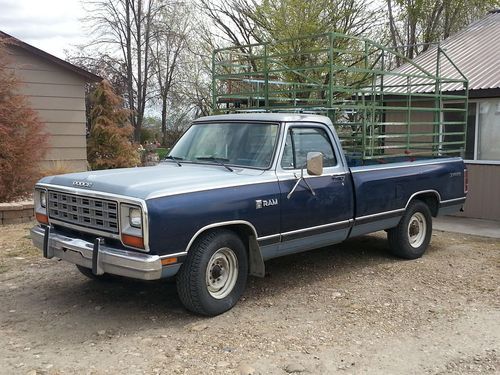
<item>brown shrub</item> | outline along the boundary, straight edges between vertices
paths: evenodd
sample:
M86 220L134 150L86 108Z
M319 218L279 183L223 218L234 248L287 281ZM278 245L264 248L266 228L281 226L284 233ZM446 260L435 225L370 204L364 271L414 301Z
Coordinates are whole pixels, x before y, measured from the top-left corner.
M90 121L91 125L90 136L87 143L87 150L88 162L93 170L100 169L106 169L137 166L140 162L137 146L132 143L133 129L129 122L129 111L122 107L123 100L115 94L109 82L104 79L97 87L91 95L90 99L92 108L90 115Z
M18 92L19 82L15 76L13 71L9 66L10 62L7 53L7 41L0 39L0 202L7 202L25 197L31 193L35 182L40 177L38 163L46 153L47 147L47 135L41 122L34 111L28 105L27 98Z

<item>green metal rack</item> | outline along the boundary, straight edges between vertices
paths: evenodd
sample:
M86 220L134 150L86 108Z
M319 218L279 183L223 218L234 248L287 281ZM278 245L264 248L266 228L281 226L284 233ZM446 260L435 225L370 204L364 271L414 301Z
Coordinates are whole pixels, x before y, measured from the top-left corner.
M213 52L212 71L213 112L218 113L260 111L271 112L292 112L324 114L330 117L338 133L345 151L350 158L364 160L422 156L463 155L465 147L468 100L468 80L438 45L428 51L425 66L433 66L432 72L402 55L371 40L331 32L318 35L218 49ZM390 69L397 61L401 64L399 68ZM441 74L444 67L446 74Z

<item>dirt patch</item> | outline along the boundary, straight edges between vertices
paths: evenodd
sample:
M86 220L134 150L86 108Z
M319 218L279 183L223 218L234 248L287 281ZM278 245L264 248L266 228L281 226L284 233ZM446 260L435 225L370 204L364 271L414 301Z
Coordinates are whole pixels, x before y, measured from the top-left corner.
M498 373L500 369L500 240L435 231L430 248L424 257L415 261L401 261L389 255L384 232L361 237L339 245L273 260L266 264L268 275L265 279L251 278L243 299L230 312L214 318L204 318L192 315L182 308L173 282L142 282L116 278L107 282L87 281L71 264L43 259L27 238L29 225L12 225L0 229L0 373L81 374L129 373L164 374L236 373L273 374L300 373L328 374L335 373L421 373L443 374Z

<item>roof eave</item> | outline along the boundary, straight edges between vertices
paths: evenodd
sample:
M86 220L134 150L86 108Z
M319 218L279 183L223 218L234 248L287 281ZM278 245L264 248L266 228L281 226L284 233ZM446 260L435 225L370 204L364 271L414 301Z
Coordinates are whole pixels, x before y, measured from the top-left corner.
M66 61L37 48L14 37L0 30L0 37L6 40L11 45L18 47L46 60L48 60L56 64L65 69L69 70L78 75L82 77L88 82L99 82L103 80L103 78L86 70L81 68Z

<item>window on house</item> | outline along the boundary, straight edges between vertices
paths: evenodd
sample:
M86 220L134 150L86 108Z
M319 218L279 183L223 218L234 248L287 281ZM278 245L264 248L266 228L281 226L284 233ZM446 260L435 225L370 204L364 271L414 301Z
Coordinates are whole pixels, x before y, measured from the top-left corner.
M469 103L468 108L466 140L465 153L450 153L449 155L463 156L465 160L500 161L500 98L493 99L483 99ZM444 146L443 148L450 151L456 149L454 142L460 142L464 137L458 133L462 131L462 125L456 124L463 120L462 113L453 111L443 111L444 131ZM463 104L455 103L445 103L446 108L462 108Z
M478 102L478 107L479 115L478 113L477 159L480 160L491 160L500 161L500 99L492 99Z

